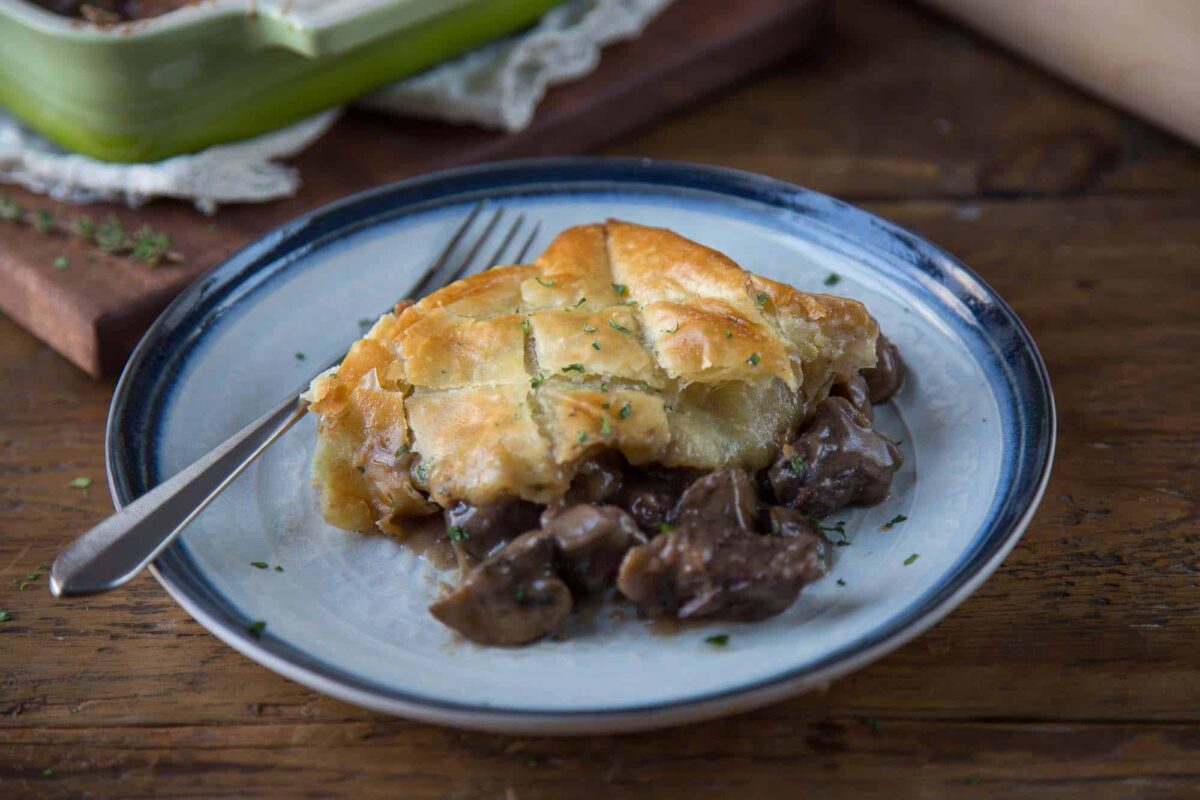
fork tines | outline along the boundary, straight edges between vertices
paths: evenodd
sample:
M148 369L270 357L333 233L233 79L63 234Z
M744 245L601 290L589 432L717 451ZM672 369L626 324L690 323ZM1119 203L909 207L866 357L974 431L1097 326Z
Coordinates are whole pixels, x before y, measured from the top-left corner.
M508 212L502 207L496 208L482 223L482 228L472 234L471 229L480 227L474 224L484 210L485 202L480 200L471 210L459 225L437 258L410 293L409 297L418 298L427 294L433 289L452 283L469 272L486 269L504 263L521 263L528 253L540 229L540 223L536 224L524 239L519 250L506 259L525 221L525 214L518 214L513 222L505 227L500 226L501 218ZM480 253L497 230L501 230L499 243L489 256L479 260Z

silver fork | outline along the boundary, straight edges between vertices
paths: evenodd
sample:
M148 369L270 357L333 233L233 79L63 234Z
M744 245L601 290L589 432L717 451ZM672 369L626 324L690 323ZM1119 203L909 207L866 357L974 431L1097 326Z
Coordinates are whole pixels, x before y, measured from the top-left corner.
M123 585L158 556L193 519L268 447L305 415L309 405L300 397L303 387L176 475L152 489L76 539L55 558L50 575L50 591L57 597L80 595L104 591ZM453 282L467 272L498 226L505 209L496 208L473 239L463 240L485 207L483 201L475 205L407 297L421 297L434 288ZM518 215L483 266L488 268L501 262L524 222L524 215ZM533 226L510 263L522 263L538 232L541 223ZM461 243L468 251L459 259L451 258ZM342 361L340 357L325 370Z

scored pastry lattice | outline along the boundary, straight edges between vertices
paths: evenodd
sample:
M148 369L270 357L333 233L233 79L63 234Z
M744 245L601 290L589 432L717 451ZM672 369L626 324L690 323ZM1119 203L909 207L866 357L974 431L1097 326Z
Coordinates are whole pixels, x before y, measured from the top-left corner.
M564 494L582 460L599 449L616 449L631 463L702 468L764 467L814 404L826 395L834 377L873 365L877 326L858 301L808 294L746 272L724 255L663 229L612 221L564 230L533 264L498 267L464 279L382 317L336 369L315 380L307 396L321 419L314 471L327 521L344 528L400 530L403 517L431 512L454 501L487 502L506 496L548 503Z

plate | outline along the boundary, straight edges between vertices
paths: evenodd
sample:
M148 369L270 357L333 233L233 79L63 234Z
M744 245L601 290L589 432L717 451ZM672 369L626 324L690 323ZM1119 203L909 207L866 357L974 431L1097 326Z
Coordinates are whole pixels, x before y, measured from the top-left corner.
M271 406L344 350L366 320L404 295L471 205L483 199L541 221L540 247L569 225L615 217L670 228L726 253L749 270L809 291L833 291L862 300L907 359L911 376L895 400L877 410L878 425L898 443L906 461L885 504L833 515L848 531L830 576L806 588L798 602L779 617L753 624L715 623L670 633L607 612L573 622L569 638L518 649L483 648L457 639L426 612L441 575L388 537L345 533L322 523L307 475L315 424L308 418L285 436L203 513L153 565L153 572L172 597L209 631L257 662L311 688L369 708L434 723L520 733L599 733L669 726L752 708L814 688L877 659L928 628L971 594L1001 562L1027 526L1046 484L1053 455L1055 408L1044 365L1028 332L1002 299L963 264L911 233L835 199L762 176L704 166L643 160L574 158L506 162L431 174L354 196L281 226L212 270L183 293L152 326L131 358L113 399L106 442L111 491L118 507L177 471ZM724 648L704 642L718 632L730 637ZM899 514L908 519L885 531L882 524ZM267 624L257 637L247 627L257 619Z

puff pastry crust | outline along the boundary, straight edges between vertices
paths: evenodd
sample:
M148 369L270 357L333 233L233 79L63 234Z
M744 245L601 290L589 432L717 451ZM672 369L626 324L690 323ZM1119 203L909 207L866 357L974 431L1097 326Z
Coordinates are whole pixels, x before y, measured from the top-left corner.
M725 255L664 229L611 220L567 229L532 264L503 266L466 278L384 315L336 368L316 378L305 396L320 419L313 471L325 520L341 528L403 533L405 519L433 512L458 500L481 504L510 496L547 504L564 495L582 460L602 450L616 449L631 463L707 469L766 467L837 378L874 365L877 324L858 301L803 292L745 271Z

